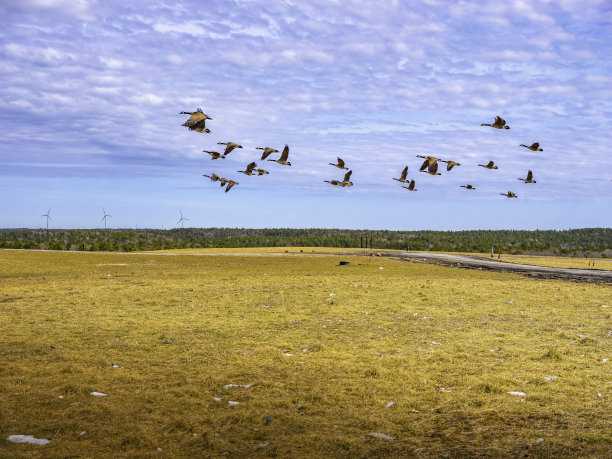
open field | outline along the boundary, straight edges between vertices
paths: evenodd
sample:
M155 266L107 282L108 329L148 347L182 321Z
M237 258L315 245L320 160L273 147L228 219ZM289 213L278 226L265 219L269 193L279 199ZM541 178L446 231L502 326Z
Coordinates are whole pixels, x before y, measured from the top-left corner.
M540 256L532 255L508 255L502 254L500 259L506 262L532 265L539 266L546 266L562 268L589 269L593 269L612 270L612 259L602 258L589 258L567 257ZM490 254L473 254L473 255L490 258ZM493 259L497 261L497 253ZM592 261L596 264L591 266Z
M314 253L293 248L269 250L216 250L208 256L189 255L0 251L0 457L109 457L160 456L299 457L478 456L605 457L612 447L612 309L612 286L530 278L512 274L457 269L378 258ZM10 443L4 440L17 433L53 440L46 446ZM394 439L376 438L369 433L386 434ZM350 266L337 266L344 259L351 260ZM88 395L94 391L108 394L102 397Z

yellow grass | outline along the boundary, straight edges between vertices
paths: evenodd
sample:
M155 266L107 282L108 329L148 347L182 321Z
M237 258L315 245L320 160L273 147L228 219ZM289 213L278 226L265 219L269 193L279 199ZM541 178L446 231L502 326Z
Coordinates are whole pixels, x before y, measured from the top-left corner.
M598 258L559 257L528 255L509 255L501 254L501 261L509 262L513 263L562 268L594 269L605 270L612 270L612 259ZM490 254L473 254L481 257L490 258ZM493 259L497 261L497 253Z
M219 457L295 457L488 456L605 457L612 446L610 423L612 383L612 341L611 286L525 278L517 275L437 267L372 257L350 257L350 266L337 266L346 256L313 254L290 248L269 252L259 249L248 252L261 256L131 254L0 251L0 457ZM17 433L53 440L46 446L8 443L5 438ZM367 436L372 432L390 435L393 441ZM524 391L526 396L509 396L508 391ZM107 393L106 397L89 396L92 391ZM253 386L224 388L228 383Z

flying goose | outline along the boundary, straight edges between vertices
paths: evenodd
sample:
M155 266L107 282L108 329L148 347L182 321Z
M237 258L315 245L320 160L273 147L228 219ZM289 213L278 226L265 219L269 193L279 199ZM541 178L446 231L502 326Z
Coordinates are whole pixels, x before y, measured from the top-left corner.
M339 157L337 157L337 164L330 163L328 164L336 167L340 169L348 170L347 166L346 168L345 166L345 162Z
M441 173L437 172L438 168L438 163L436 162L438 161L434 162L428 166L427 170L424 170L424 168L420 169L420 172L424 172L430 175L441 175Z
M227 193L234 185L238 185L239 183L232 180L229 180L226 187L225 192Z
M267 174L269 174L269 172L263 169L259 168L260 169L255 169L255 172L257 172L259 176Z
M508 198L517 198L517 197L512 191L508 191L506 194L502 193L499 194Z
M221 145L226 145L226 148L223 154L226 155L227 155L236 148L243 148L242 145L239 145L233 142L216 142Z
M413 187L415 187L415 181L413 180L411 180L408 187L402 185L402 188L404 188L410 191L419 191Z
M498 166L494 165L494 161L490 161L485 165L479 164L478 166L484 167L488 169L498 169Z
M243 173L246 175L255 175L254 170L255 166L256 168L256 163L254 162L252 162L247 165L245 170L243 171L236 171L242 173Z
M455 166L461 166L459 165L461 164L451 160L440 160L440 162L442 162L447 163L447 167L446 170L449 171Z
M523 183L538 183L534 180L533 179L533 174L531 170L529 170L526 179L520 178L517 179L525 182Z
M523 145L525 144L520 144L520 146L524 147L532 151L543 151L543 149L538 147L540 147L540 145L538 142L534 142L531 146Z
M214 182L220 180L220 178L217 174L213 173L210 175L203 174L204 178L205 177L211 178L209 179Z
M439 158L428 156L417 155L416 157L423 158L425 158L425 160L421 166L419 170L420 171L424 171L425 168L431 167L440 160Z
M187 126L190 130L194 130L200 132L210 133L210 130L205 127L205 122L207 119L212 120L212 119L202 112L203 111L199 108L194 112L180 112L180 114L187 114L191 115L189 119L181 126Z
M225 156L224 155L220 153L215 151L211 151L203 150L203 152L208 153L211 157L213 160L221 158L225 158Z
M263 150L261 160L265 160L270 154L279 152L275 149L270 147L256 147L256 149Z
M337 180L333 180L329 181L328 180L324 180L324 182L329 183L335 186L340 186L341 184L341 182Z
M408 171L408 166L406 166L403 170L401 174L399 180L398 178L394 178L392 179L403 183L408 183L410 182L406 179Z
M289 148L286 144L283 150L279 159L275 160L270 159L267 161L272 161L282 165L291 166L291 162L287 161L289 154Z
M496 116L493 124L488 124L484 123L480 125L483 126L489 126L498 129L510 129L510 127L506 125L506 121L502 118L498 116Z
M224 177L222 177L218 180L220 181L220 186L222 187L226 185L230 180Z
M460 186L470 190L474 190L477 189L470 184L466 184L468 185L462 185Z
M352 170L349 170L345 175L343 180L340 184L340 186L345 187L349 186L353 186L353 184L350 180L351 174L352 174Z

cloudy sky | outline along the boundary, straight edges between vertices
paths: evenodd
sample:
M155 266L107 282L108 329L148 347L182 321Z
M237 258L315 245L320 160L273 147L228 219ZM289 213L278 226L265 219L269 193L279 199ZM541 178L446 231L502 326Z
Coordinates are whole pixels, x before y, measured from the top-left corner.
M183 212L189 226L366 228L373 229L558 229L612 226L612 5L609 0L410 1L340 0L145 1L57 0L1 0L0 13L0 227L42 227L49 207L54 228L96 228L106 208L111 227L172 228ZM418 172L421 154L457 161L462 165L437 177ZM193 132L180 125L188 118L178 112L200 108L211 117L209 134ZM257 147L270 146L279 149L289 144L291 167L260 160ZM327 164L342 157L352 171L353 188L333 187L323 180L342 179L344 172ZM201 150L218 150L226 140L244 145L224 159L213 160ZM213 172L240 182L228 193L201 175ZM393 180L407 164L418 191L410 193ZM236 172L255 160L271 174L251 177ZM479 125L492 122L496 114L505 118L511 130L499 130ZM532 152L518 145L539 142L544 152ZM518 182L532 169L537 184ZM500 166L497 171L477 167L491 160ZM512 189L519 199L499 196ZM470 183L478 189L472 192L459 186Z

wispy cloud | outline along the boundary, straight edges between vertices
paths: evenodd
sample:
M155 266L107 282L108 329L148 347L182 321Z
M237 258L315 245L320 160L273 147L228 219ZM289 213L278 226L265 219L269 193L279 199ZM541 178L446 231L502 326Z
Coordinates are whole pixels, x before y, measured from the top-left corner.
M484 189L521 184L516 175L533 168L542 179L541 193L526 193L525 200L610 200L609 161L612 151L608 126L612 120L612 74L608 56L612 54L612 10L605 0L506 1L417 2L325 1L298 2L230 1L226 2L162 1L129 3L88 1L12 0L0 4L0 79L1 176L26 180L33 172L23 164L35 165L35 175L97 177L157 177L161 170L173 175L197 174L212 166L229 175L257 156L256 146L291 146L293 171L278 170L274 188L300 191L315 201L330 173L328 163L340 155L355 169L355 188L343 191L349 196L398 193L388 175L407 163L415 173L420 163L415 154L428 153L461 161L463 166L441 177L414 174L421 184L419 199L464 199L456 190L461 181L478 180ZM208 123L211 135L186 131L180 111L201 107L214 119ZM228 139L240 142L245 148L220 162L210 163L201 151ZM504 164L497 175L486 174L473 163L491 157ZM512 127L505 133L479 126L501 114ZM538 140L545 149L541 155L527 153L517 145ZM261 186L247 179L241 189Z

